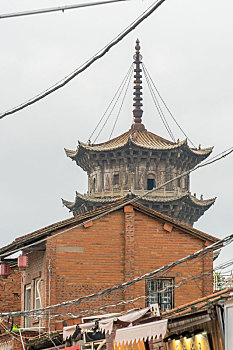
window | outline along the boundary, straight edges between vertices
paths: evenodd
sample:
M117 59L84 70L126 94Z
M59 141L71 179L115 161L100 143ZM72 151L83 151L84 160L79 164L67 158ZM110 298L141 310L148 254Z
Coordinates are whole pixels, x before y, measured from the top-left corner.
M149 178L147 180L147 190L153 190L151 189L155 188L155 179Z
M24 295L25 293L24 300L24 307L25 311L30 310L31 308L31 285L29 284L25 286L25 291ZM25 322L25 328L27 328L31 326L30 316L25 316L24 320Z
M96 178L93 178L92 189L94 193L96 189Z
M146 285L147 305L158 303L158 304L160 308L161 312L171 309L174 307L174 291L173 284L174 286L173 279L171 278L165 278L163 279L159 279L147 280Z
M119 174L114 174L113 177L113 185L119 185Z
M34 281L34 308L36 309L41 307L41 302L40 291L40 287L41 279L40 278L36 278Z

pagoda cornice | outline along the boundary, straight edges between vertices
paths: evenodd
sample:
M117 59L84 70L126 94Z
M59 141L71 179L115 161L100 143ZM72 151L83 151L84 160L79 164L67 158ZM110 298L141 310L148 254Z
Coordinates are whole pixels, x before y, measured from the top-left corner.
M139 201L143 201L157 203L172 203L176 201L183 201L185 200L187 204L196 206L201 207L206 209L213 205L216 201L216 197L204 200L205 199L199 199L187 192L181 194L175 195L171 197L151 195L144 196L138 199ZM132 191L130 191L130 196L129 194L121 196L109 197L100 197L92 196L87 194L83 195L77 192L76 191L75 201L73 202L67 201L62 199L62 204L72 211L76 207L83 203L101 204L103 205L114 202L121 199L131 198L135 198L138 196Z
M109 152L115 152L119 151L123 149L130 149L133 147L135 147L142 150L146 150L160 153L164 151L174 151L178 153L184 151L191 157L195 159L194 163L197 164L209 156L213 149L213 147L205 148L191 148L188 146L187 139L174 143L146 130L147 129L143 128L139 130L133 130L131 129L127 132L113 139L103 143L97 144L87 144L79 141L78 146L76 150L71 150L65 149L66 155L72 159L72 160L76 160L77 164L82 167L86 171L90 171L92 167L90 163L90 156L94 154L97 156L101 153L107 154Z
M200 207L209 207L215 203L217 197L212 198L204 200L205 199L199 199L194 196L190 193L188 192L186 192L179 195L176 195L172 197L160 197L149 195L146 196L141 199L144 200L152 202L163 202L163 203L167 202L171 202L183 200L187 200L190 204L193 204Z
M123 196L107 197L96 197L85 194L84 195L77 192L76 193L76 194L74 202L72 202L62 199L62 201L63 205L69 209L71 211L73 211L75 207L82 205L83 203L98 204L102 206L103 205L115 202L116 201L126 198L127 198L127 196Z

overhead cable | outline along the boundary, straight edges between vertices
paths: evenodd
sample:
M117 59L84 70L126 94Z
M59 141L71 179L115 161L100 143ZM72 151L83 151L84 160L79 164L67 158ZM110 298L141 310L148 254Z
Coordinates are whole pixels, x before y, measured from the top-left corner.
M141 299L145 299L146 300L150 297L143 295L129 300L121 300L117 302L109 304L107 304L96 307L90 309L82 310L75 314L74 312L61 313L57 314L53 314L52 313L51 318L55 318L63 316L70 316L76 318L95 312L98 312L106 309L111 308L122 305L126 305L131 303L135 303L137 301ZM229 260L228 262L222 263L215 268L209 269L208 271L197 274L189 278L182 279L179 283L166 286L156 291L156 293L160 294L169 291L169 289L178 288L193 281L200 280L204 280L205 277L208 276L212 275L214 271L217 271L233 265L233 260ZM43 316L47 317L47 313L45 316L43 313ZM35 317L32 315L28 316L31 317Z
M156 108L161 119L168 133L173 141L174 142L176 142L175 138L170 127L162 110L160 106L157 98L153 90L148 76L146 71L145 70L144 66L142 65L143 70L146 80L147 84L153 100Z
M25 102L13 108L8 110L0 115L0 119L1 119L7 116L23 109L37 102L59 89L63 87L73 79L84 71L88 68L94 63L108 53L110 49L116 45L131 32L148 17L167 0L157 0L145 11L135 20L123 31L108 44L100 50L91 58L66 77L39 94Z
M133 65L132 63L131 67L128 72L119 92L118 96L117 96L115 101L110 111L108 116L105 121L99 132L94 140L94 143L96 143L96 142L104 128L107 123L108 122L117 103L120 98L120 97L123 92L125 85L126 84L128 79L131 74L131 72L133 69Z
M94 134L103 120L105 116L109 110L116 97L121 89L123 85L127 79L128 75L129 75L131 70L133 66L133 64L132 63L129 69L126 74L117 90L114 95L111 101L106 109L104 113L97 124L90 136L88 140L88 141L92 141L91 140Z
M120 112L121 114L122 107L124 103L129 87L129 86L133 72L133 67L131 73L129 76L129 78L126 88L121 104L116 117L113 127L110 134L109 139L110 140L112 136L115 129L116 124L119 118Z
M160 93L158 89L154 83L144 63L143 62L143 67L147 74L149 78L157 93L165 107L172 118L180 130L187 139L191 143L194 148L196 148L196 147L184 131L179 124L176 119L173 115L171 111L163 98Z
M204 254L212 252L216 250L224 247L232 243L233 239L233 233L224 238L210 245L195 252L175 261L150 272L146 273L131 280L104 289L98 292L80 297L79 298L48 306L24 311L4 312L0 313L0 316L8 316L6 315L15 316L24 316L30 314L37 314L42 312L59 308L64 307L69 305L71 306L79 303L83 301L88 301L96 297L102 297L114 291L119 290L123 290L127 287L131 286L140 281L149 279L156 276L161 273L165 272L187 261L191 261Z
M171 179L151 190L146 191L145 193L137 196L116 206L113 208L109 209L104 212L93 217L69 228L50 236L44 238L36 242L28 244L20 248L0 254L0 259L13 254L24 249L26 249L36 245L40 242L41 243L54 238L79 227L83 226L88 223L96 220L103 217L108 214L119 209L140 199L145 197L153 192L165 187L166 185L195 171L203 167L207 166L224 158L231 154L233 151L233 147L232 147L224 151L209 159L209 161L206 161L183 173Z
M104 1L85 3L70 5L56 7L50 8L41 9L24 11L20 12L8 13L4 14L0 14L0 19L3 19L15 17L19 17L32 15L48 13L55 12L63 12L67 10L75 9L80 8L94 6L118 2L129 1L127 0L107 0L109 1Z

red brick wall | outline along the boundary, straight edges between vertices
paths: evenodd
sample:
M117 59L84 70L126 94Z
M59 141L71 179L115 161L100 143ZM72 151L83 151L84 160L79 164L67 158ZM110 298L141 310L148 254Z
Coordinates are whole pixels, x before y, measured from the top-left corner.
M0 280L0 312L2 312L17 311L21 309L21 275L19 271L11 268L10 270L10 274L7 279ZM0 322L0 329L3 333L6 330L3 328L8 328L7 318L4 318L4 321L2 325ZM14 322L15 325L19 325L20 321L20 319L15 317Z
M47 279L46 256L46 251L34 251L28 254L29 267L22 273L22 290L21 307L24 311L24 303L25 297L24 299L25 286L31 284L31 309L35 308L34 294L35 288L35 279L40 278L40 290L42 307L43 306L47 305L46 295L45 291L46 291L47 282L46 284ZM35 318L31 317L31 326L39 326L39 318L35 317ZM44 319L40 321L42 326L46 326ZM21 324L24 328L24 319L22 316L21 320Z
M152 271L186 256L204 247L206 243L188 233L183 232L177 228L173 228L171 232L165 231L163 227L164 223L147 216L141 212L136 212L135 227L135 276L144 274L149 271ZM212 268L212 259L210 254L205 258L196 259L188 263L181 264L167 272L156 276L156 278L165 277L173 277L175 285L202 273L208 271ZM193 281L175 289L175 307L206 295L212 293L213 289L212 284L212 275L203 279ZM145 290L145 282L141 282L140 287L138 285L136 293L143 295Z
M41 273L43 282L41 286L42 306L49 305L49 288L50 290L50 304L55 304L67 300L71 300L81 296L94 293L108 287L125 281L158 268L194 252L211 243L201 240L176 228L164 229L164 222L146 215L136 210L132 210L132 206L128 206L123 209L111 213L83 227L75 228L46 242L46 253L39 252L29 255L29 267L25 275L24 284L28 283ZM131 299L145 294L145 280L128 289L118 291L101 298L96 298L89 302L83 302L78 305L51 311L51 315L59 313L78 313L83 310L118 301L124 299ZM196 280L175 289L175 307L208 294L212 292L212 276L200 280ZM188 264L183 264L159 276L163 277L173 277L175 284L181 283L186 279L212 269L212 259L210 255L204 258L198 259ZM145 307L145 299L126 307L106 309L105 312L119 311L137 306ZM50 322L51 329L59 328L58 324L59 318ZM51 264L50 289L49 284L48 265ZM65 319L62 315L59 319Z

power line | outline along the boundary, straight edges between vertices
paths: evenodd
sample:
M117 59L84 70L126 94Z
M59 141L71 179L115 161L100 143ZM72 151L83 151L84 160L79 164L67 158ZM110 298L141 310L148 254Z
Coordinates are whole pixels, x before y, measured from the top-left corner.
M143 71L145 76L148 87L152 97L154 103L160 117L169 135L173 141L173 142L177 142L175 140L175 138L170 127L162 110L160 106L157 98L153 90L147 73L145 69L143 63L142 65Z
M145 70L149 78L157 93L165 107L172 118L180 130L187 139L191 143L194 148L196 148L196 147L184 131L179 124L173 115L171 111L162 97L159 91L158 90L158 89L154 83L146 67L145 68L145 64L143 62L143 67Z
M19 105L1 114L0 115L0 119L1 119L7 116L15 113L37 102L46 97L57 90L63 87L73 79L84 71L110 51L110 49L116 45L125 37L130 33L149 16L167 0L157 0L145 11L133 22L129 26L102 49L98 51L95 55L83 64L70 74L60 81L52 86L41 93L30 99L26 102Z
M224 151L209 159L209 161L206 161L183 173L171 179L151 190L146 191L144 194L136 196L136 197L122 203L110 209L103 213L97 215L90 219L86 220L83 222L73 226L70 228L66 229L51 236L46 237L40 240L39 242L41 243L48 240L56 238L56 237L69 231L82 226L86 224L91 221L94 221L112 212L122 208L124 206L137 201L137 200L147 196L155 191L160 189L164 187L168 184L193 172L199 169L200 168L207 166L226 157L232 153L233 151L233 147L232 147ZM15 249L6 253L0 254L0 259L13 254L24 249L31 247L38 244L38 240L37 242L32 243L20 248Z
M41 9L35 10L31 10L19 12L10 13L4 14L0 14L0 19L3 19L15 17L19 17L31 15L42 14L46 13L57 12L62 11L63 12L67 10L80 8L94 6L112 3L116 2L129 1L127 0L110 0L108 1L101 1L97 2L85 3L70 5L56 7L50 8Z
M116 124L119 118L120 112L121 114L122 107L124 103L126 96L126 95L128 91L129 85L132 77L133 71L133 67L130 75L126 88L121 104L116 117L113 127L110 134L109 139L110 140L115 129Z
M95 132L98 128L105 116L110 108L112 104L119 92L123 84L125 84L125 82L133 66L133 64L131 64L131 65L125 76L117 90L108 106L104 113L97 124L89 138L88 141L92 138Z
M110 118L111 115L123 91L129 77L130 76L133 69L133 64L132 64L125 78L125 80L124 80L120 90L121 91L117 90L119 91L119 95L117 96L115 101L111 109L107 118L101 128L99 132L94 140L94 144L96 142L104 128Z
M31 314L35 314L50 310L59 308L67 306L71 306L79 303L85 301L92 299L96 297L102 297L114 291L119 290L123 290L128 287L133 285L138 282L144 280L149 279L156 276L161 273L165 272L187 261L195 260L198 257L224 247L232 243L233 239L233 233L220 240L206 247L175 261L150 272L142 275L131 280L107 288L95 293L83 296L73 300L65 301L61 303L40 308L22 311L6 312L0 313L0 316L21 316Z
M146 300L150 297L144 295L128 300L121 300L112 304L107 304L103 305L93 308L79 311L77 314L70 312L66 313L52 314L50 318L54 318L64 316L70 316L76 318L78 318L84 315L90 314L92 312L98 312L105 309L112 308L117 306L124 305L131 303L133 303L141 299L145 299ZM222 263L215 268L195 275L190 278L186 278L180 282L176 284L169 285L156 291L156 293L160 293L160 294L165 292L172 288L178 288L190 282L197 280L204 280L205 277L213 274L213 272L233 265L233 260L229 260L228 262ZM34 315L32 315L28 317L34 317ZM44 315L45 318L48 315ZM202 258L204 257L203 255Z

